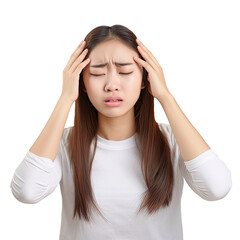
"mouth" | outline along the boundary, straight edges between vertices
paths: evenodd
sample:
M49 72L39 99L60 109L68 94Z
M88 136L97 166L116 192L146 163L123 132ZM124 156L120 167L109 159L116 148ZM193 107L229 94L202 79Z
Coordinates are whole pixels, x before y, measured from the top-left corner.
M108 100L103 102L105 103L104 104L109 107L116 107L121 106L123 101L121 100Z
M107 100L104 102L117 102L122 101L124 100Z

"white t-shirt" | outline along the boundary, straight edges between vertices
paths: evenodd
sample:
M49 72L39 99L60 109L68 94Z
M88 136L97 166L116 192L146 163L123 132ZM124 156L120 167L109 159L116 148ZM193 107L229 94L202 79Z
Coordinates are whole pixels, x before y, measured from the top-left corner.
M120 141L110 141L97 135L97 144L96 153L93 162L91 176L91 182L96 201L100 210L108 221L105 221L98 213L94 211L94 221L88 222L75 217L73 220L74 202L74 190L73 175L67 149L68 145L68 141L67 137L72 127L64 128L61 140L59 145L57 157L53 163L51 159L38 156L29 151L15 171L10 185L15 198L24 203L37 203L54 191L59 183L62 196L62 216L60 234L60 240L75 240L79 239L90 240L123 240L127 239L136 240L182 240L183 236L181 214L181 201L184 179L194 192L204 199L210 201L218 200L226 196L232 187L231 173L225 164L211 148L190 161L184 162L181 155L170 125L165 123L160 123L159 128L167 136L170 146L172 154L172 160L174 171L174 181L173 198L169 206L161 209L155 213L149 216L146 210L137 213L143 198L143 193L147 190L141 170L139 152L137 148L135 140L137 136L136 132L131 138ZM90 149L93 149L93 141Z

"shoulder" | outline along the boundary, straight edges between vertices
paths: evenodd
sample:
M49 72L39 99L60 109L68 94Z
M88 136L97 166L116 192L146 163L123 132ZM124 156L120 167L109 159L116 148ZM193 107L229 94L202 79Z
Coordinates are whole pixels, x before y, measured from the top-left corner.
M171 128L169 124L165 123L158 123L158 125L161 131L162 131L167 134L170 134L171 130Z
M177 172L179 162L184 160L180 160L181 156L181 154L177 143L174 135L170 124L164 123L158 123L159 127L162 132L166 137L169 143L169 145L171 153L171 157L175 173L176 172Z
M72 166L70 166L69 151L69 138L71 131L73 127L72 126L70 127L65 127L62 134L60 142L60 146L62 158L62 163L64 167L65 171Z
M175 141L174 137L170 124L166 123L158 123L159 128L162 133L166 136L168 140L170 145L174 145ZM73 128L73 126L69 126L71 127L65 127L63 131L63 133L61 139L62 144L65 146L69 143L69 137L71 132Z
M169 144L172 146L174 143L174 137L170 124L166 123L158 123L159 128L161 132L165 135L168 140Z
M71 127L65 127L62 134L61 141L64 146L68 144L69 142L69 137L72 130L73 126L69 126Z

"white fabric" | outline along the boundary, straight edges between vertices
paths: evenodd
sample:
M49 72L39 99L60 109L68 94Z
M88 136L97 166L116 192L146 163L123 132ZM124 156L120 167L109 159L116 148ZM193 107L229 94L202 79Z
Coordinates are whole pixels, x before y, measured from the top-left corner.
M137 211L142 201L144 192L147 189L142 175L139 158L140 156L136 146L137 133L128 139L120 141L110 141L97 135L98 142L95 156L92 167L91 177L92 185L97 203L99 208L108 221L104 221L98 213L94 212L94 221L88 222L76 218L72 219L74 208L74 189L73 176L68 153L68 135L72 127L64 128L63 134L59 145L57 157L53 163L51 159L38 156L29 151L15 171L10 185L13 195L20 201L26 203L37 203L53 192L60 182L60 186L62 197L62 217L60 233L60 240L75 240L79 239L90 240L123 240L127 239L136 240L182 240L183 236L181 214L181 199L184 179L194 192L204 199L210 201L218 200L226 196L232 186L232 180L230 171L225 164L211 148L190 161L184 162L181 155L172 131L170 125L165 123L160 123L159 128L167 137L171 148L175 182L173 193L173 199L170 205L166 208L161 209L156 213L148 215L146 210L137 214ZM94 146L92 141L91 149Z

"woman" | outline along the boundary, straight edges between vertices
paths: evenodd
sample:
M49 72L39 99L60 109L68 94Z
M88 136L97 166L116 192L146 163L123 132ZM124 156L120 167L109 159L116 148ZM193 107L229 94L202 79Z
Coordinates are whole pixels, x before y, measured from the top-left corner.
M231 189L231 173L225 164L207 144L181 110L166 84L162 68L151 52L138 40L133 32L121 25L97 27L90 32L73 53L63 72L63 89L56 106L45 127L16 170L11 183L12 192L19 201L26 203L36 203L52 193L60 182L62 197L62 218L60 240L72 239L150 239L163 240L183 239L181 216L181 199L184 179L195 193L205 200L213 201L223 198ZM158 100L165 112L170 124L156 122L154 116L154 97ZM74 101L75 103L75 118L73 127L64 128L68 114Z

